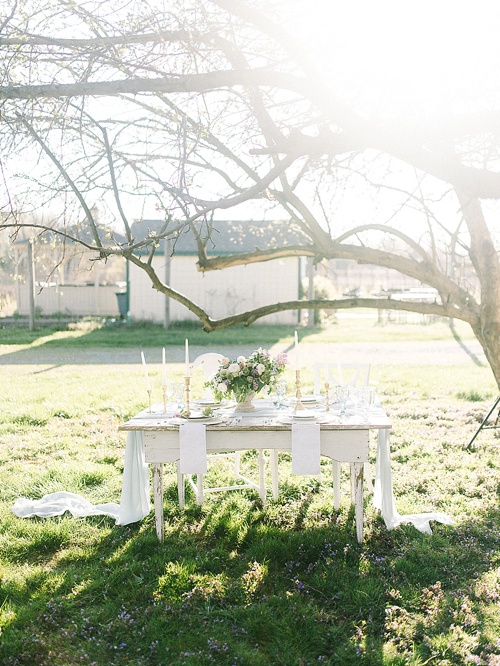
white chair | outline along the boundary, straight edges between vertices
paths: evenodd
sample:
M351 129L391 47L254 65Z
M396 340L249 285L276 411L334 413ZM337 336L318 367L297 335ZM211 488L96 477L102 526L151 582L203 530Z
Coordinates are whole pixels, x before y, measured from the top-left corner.
M258 463L259 467L259 482L256 483L241 473L241 452L235 451L207 454L207 461L233 458L233 474L235 479L242 482L220 487L205 487L203 475L197 475L196 484L191 475L183 475L178 472L179 494L179 504L183 509L185 498L184 490L186 477L195 494L198 505L203 504L205 494L209 493L252 488L258 491L261 498L264 502L266 492L265 479L265 460L263 451L259 451ZM205 381L210 381L215 375L224 356L214 352L208 352L197 357L190 366L191 373L198 368L202 369ZM207 400L213 398L213 394L209 387L205 387L202 399Z
M313 365L314 373L314 393L319 394L327 381L331 387L339 385L345 385L350 386L363 385L368 386L371 366L371 364L353 364L355 363L346 364L330 363L327 361L322 363L316 363Z
M218 370L220 363L224 358L222 354L211 352L202 354L196 358L190 366L191 372L201 367L206 381L210 381L214 376ZM213 398L213 393L209 387L205 387L202 398L208 400Z

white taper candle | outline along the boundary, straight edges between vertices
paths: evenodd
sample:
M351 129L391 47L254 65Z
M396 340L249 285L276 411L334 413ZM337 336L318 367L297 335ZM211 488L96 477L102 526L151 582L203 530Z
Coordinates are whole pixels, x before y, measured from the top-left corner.
M151 391L151 385L148 373L148 371L144 355L144 352L141 352L141 357L145 375L146 387L147 391Z
M189 358L189 347L188 340L186 337L185 342L185 367L186 365L185 372L185 377L190 377Z
M166 359L165 348L163 348L162 351L162 387L166 387L167 380L166 377Z
M300 370L299 355L299 348L298 335L296 330L294 335L295 339L295 366L296 370Z

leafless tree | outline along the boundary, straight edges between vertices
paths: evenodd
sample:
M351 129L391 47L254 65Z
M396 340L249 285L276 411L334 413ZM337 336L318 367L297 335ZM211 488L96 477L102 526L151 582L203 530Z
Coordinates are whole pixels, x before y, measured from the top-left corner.
M406 80L395 87L411 105L398 104L402 98L376 99L355 79L345 80L348 62L340 49L318 58L322 35L297 31L297 16L317 12L316 27L329 3L300 0L143 0L69 3L57 0L43 9L37 0L14 1L5 7L0 37L3 76L0 87L4 229L14 233L25 223L19 215L45 207L62 211L56 225L33 224L37 234L50 230L95 251L98 258L121 255L147 272L154 288L185 305L209 331L239 323L249 324L270 313L304 307L304 301L278 303L218 320L157 276L152 261L160 240L189 232L198 240L198 269L206 271L293 255L322 259L345 258L393 269L437 290L435 303L415 303L382 298L350 298L308 301L309 309L375 308L408 310L459 319L471 324L500 386L500 268L497 251L495 203L500 199L499 146L495 75L469 78L476 88L447 85L458 77L452 62L434 98L409 97ZM213 215L251 203L258 210L287 220L303 237L304 243L260 249L252 253L221 256L210 254ZM144 238L133 238L128 210L132 201L152 205L165 223L161 231ZM114 219L104 235L91 214L96 202L105 203ZM334 39L342 34L344 16L329 13ZM386 72L372 72L375 87L391 74L389 64ZM349 215L349 201L365 201ZM395 16L393 29L403 31L403 23ZM422 55L431 47L422 36ZM74 220L86 219L80 231ZM118 228L127 240L117 242ZM461 32L454 23L455 39Z

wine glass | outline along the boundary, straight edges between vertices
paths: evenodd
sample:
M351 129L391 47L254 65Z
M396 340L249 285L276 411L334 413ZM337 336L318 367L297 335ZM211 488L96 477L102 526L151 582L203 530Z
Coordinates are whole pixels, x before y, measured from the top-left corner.
M358 408L362 415L365 421L367 421L369 412L374 400L374 392L372 387L365 386L358 389Z
M360 389L354 386L350 386L349 391L349 399L353 406L356 413L361 409L362 395L361 397Z
M335 391L336 397L340 405L339 417L344 417L346 414L346 403L349 396L349 386L336 385Z
M171 406L173 396L174 394L174 387L173 382L169 382L164 383L163 389L167 410L168 412L168 408L170 404Z
M275 390L277 397L276 409L280 410L286 408L286 407L283 401L284 397L286 393L287 384L285 380L278 380L275 386Z
M179 382L170 382L167 386L167 396L169 396L172 407L175 413L181 409L185 399L185 389L184 385Z

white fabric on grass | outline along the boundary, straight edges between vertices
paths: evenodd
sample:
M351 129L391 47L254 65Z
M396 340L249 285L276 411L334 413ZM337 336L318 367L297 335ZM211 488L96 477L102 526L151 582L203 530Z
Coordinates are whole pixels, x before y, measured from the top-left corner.
M383 518L388 529L391 530L403 523L410 523L423 533L432 534L430 520L453 526L454 522L446 513L434 512L400 515L395 507L392 480L389 439L389 430L379 430L378 438L373 502L375 507L380 510Z
M121 503L107 503L94 505L80 495L65 491L54 492L36 500L20 497L10 509L19 517L27 518L36 516L41 517L51 517L61 515L68 511L75 517L81 518L89 516L102 515L110 516L116 520L116 524L123 525L139 521L149 514L150 510L149 483L149 470L144 458L143 434L139 431L132 431L128 433L125 453Z

